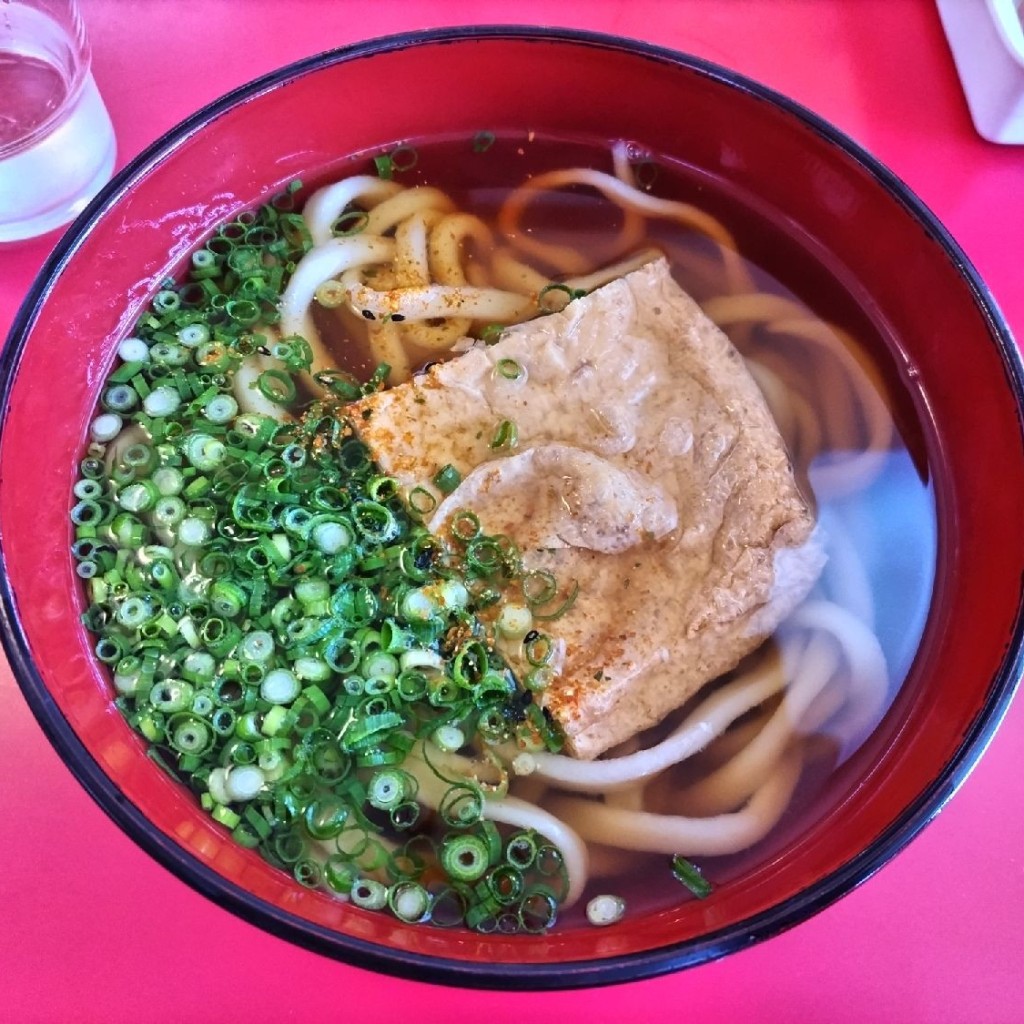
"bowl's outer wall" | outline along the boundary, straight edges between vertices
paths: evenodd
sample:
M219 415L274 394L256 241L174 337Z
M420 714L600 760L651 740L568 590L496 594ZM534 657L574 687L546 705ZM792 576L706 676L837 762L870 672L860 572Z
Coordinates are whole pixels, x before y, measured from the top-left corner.
M55 741L100 802L149 849L210 896L316 948L402 973L415 972L426 955L447 958L437 978L495 984L502 963L532 965L533 985L581 984L652 973L719 954L792 923L863 879L929 817L961 779L1009 696L1015 678L1023 556L1017 519L1024 479L1017 362L1008 337L936 224L918 219L878 181L889 177L870 161L853 158L829 129L702 64L595 39L514 38L497 34L336 55L285 73L171 141L118 179L96 206L100 218L76 224L38 304L23 314L24 346L17 330L4 358L13 371L0 450L0 540L14 608L8 645L27 695ZM853 288L893 345L887 370L915 395L926 430L939 510L940 560L933 613L910 681L887 723L847 769L848 788L808 838L705 903L689 902L603 930L568 930L527 942L405 926L290 885L254 855L239 849L152 765L109 701L107 684L78 621L82 601L66 548L70 492L91 409L116 347L161 279L219 222L267 197L294 177L317 177L349 153L440 134L472 134L483 129L637 141L724 179L774 211ZM161 831L139 837L139 811Z

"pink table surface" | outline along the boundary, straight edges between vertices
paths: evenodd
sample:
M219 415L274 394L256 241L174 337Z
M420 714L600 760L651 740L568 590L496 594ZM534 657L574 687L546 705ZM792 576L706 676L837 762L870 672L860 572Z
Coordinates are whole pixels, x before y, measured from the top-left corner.
M979 767L952 802L912 845L859 890L790 932L728 959L677 975L601 990L551 994L468 993L382 977L319 957L263 933L205 900L144 855L97 808L50 749L10 674L0 661L0 1021L391 1021L581 1021L1014 1022L1024 1020L1021 941L1024 909L1024 778L1018 755L1024 743L1024 706L1018 700ZM1024 279L1020 260L1024 221L1024 148L997 148L974 135L934 7L928 0L583 0L451 3L398 0L81 0L94 48L94 73L116 124L121 165L193 109L256 75L320 50L387 33L447 24L519 22L579 27L636 37L710 58L773 86L832 120L894 169L945 222L984 276L1013 326L1024 338ZM0 247L0 336L6 333L21 299L56 239Z

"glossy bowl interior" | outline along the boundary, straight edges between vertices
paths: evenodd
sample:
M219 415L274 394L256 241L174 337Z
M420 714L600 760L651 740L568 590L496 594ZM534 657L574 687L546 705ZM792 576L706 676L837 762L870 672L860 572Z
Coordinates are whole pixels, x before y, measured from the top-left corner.
M0 454L4 641L25 696L63 758L105 810L141 845L194 887L260 926L328 955L393 973L468 986L580 987L648 976L714 958L791 926L863 881L918 831L962 781L1000 720L1019 674L1024 546L1019 543L1019 511L1024 491L1021 364L1009 333L968 262L943 229L899 181L834 129L800 107L751 82L701 61L629 41L551 30L491 28L443 31L371 42L295 64L226 96L167 135L117 177L63 239L26 301L2 356L3 420ZM632 915L611 929L571 927L542 938L506 938L402 924L305 890L235 843L153 764L111 703L108 681L79 622L82 598L68 550L70 493L91 410L116 347L160 282L217 223L265 199L293 178L322 179L348 155L404 142L484 130L603 142L624 136L677 159L739 197L849 291L885 343L874 354L891 386L905 394L918 419L917 453L928 466L938 514L938 558L932 606L910 676L882 725L842 770L809 819L785 832L770 858L755 861L708 900Z

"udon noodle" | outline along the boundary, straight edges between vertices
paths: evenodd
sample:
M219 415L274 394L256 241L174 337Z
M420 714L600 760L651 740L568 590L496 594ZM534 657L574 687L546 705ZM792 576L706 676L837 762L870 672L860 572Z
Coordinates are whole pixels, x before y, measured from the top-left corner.
M822 503L867 490L881 472L895 435L884 389L874 365L853 337L791 298L759 289L727 228L711 214L682 201L658 197L639 184L625 145L614 146L610 172L576 166L539 173L506 195L493 219L463 208L435 185L405 185L370 174L353 175L314 191L301 210L311 246L297 262L281 294L278 323L269 314L250 327L264 339L234 369L231 391L240 412L292 425L301 418L303 402L334 403L325 376L347 368L330 335L338 332L366 349L371 364L387 364L389 386L406 381L427 361L450 358L495 329L543 315L663 254L651 225L667 225L705 239L700 256L682 254L675 267L686 280L688 258L718 290L702 297L702 307L739 347L788 445L797 475ZM413 780L418 804L436 814L453 786L469 787L479 795L481 817L503 828L533 831L558 849L568 881L561 903L567 907L622 868L622 850L699 859L737 853L762 841L787 811L807 760L821 757L835 765L875 727L891 697L889 669L876 633L872 588L855 545L836 516L829 529L830 564L815 591L764 646L725 678L710 685L661 726L594 761L470 737L450 750L418 736L400 766ZM591 252L540 237L524 225L535 201L563 190L599 195L617 211L617 226L596 262ZM314 843L312 858L322 866L340 850L358 864L364 879L388 879L383 862L400 843L386 834L372 844L345 834ZM307 397L284 403L258 382L289 368L280 356L294 335L308 343L312 363L298 375ZM146 438L142 426L101 442L109 472ZM212 775L209 792L224 788L226 775ZM180 548L172 556L185 579Z

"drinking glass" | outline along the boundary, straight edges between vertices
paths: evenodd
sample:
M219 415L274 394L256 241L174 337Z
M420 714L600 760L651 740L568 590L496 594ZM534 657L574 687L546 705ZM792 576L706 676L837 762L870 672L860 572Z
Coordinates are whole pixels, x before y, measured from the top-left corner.
M111 176L115 158L114 130L90 70L91 52L76 0L0 0L0 243L32 237L60 226L73 219Z

